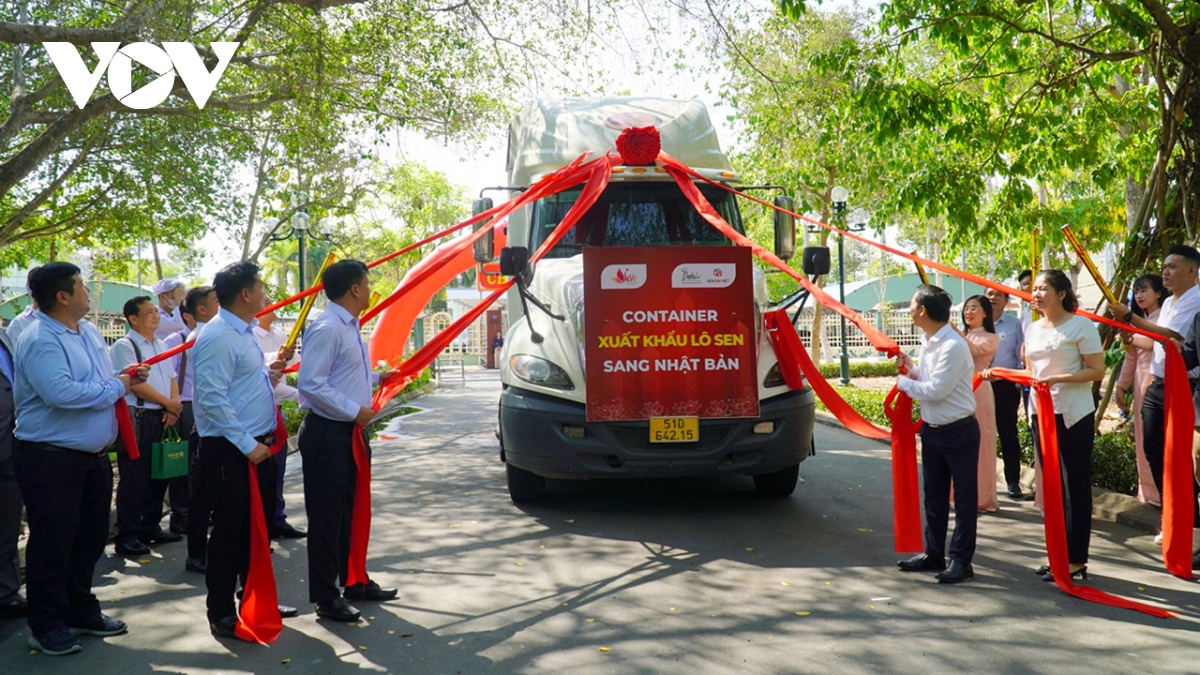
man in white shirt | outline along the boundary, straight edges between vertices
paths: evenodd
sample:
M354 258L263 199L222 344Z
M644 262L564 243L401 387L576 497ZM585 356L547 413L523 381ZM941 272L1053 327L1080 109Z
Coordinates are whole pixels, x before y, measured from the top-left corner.
M38 304L30 292L30 303L23 311L13 318L7 327L7 333L14 346L21 333L28 324L35 319L38 309ZM30 282L41 266L35 266L28 271L27 278L27 289L30 289Z
M133 417L140 457L132 460L122 449L118 454L119 479L116 496L117 528L115 543L117 555L140 556L150 554L150 544L177 542L183 535L161 529L162 504L169 485L169 480L151 478L152 445L162 439L164 428L175 424L182 409L171 363L159 363L151 366L146 382L131 386L126 399ZM123 312L130 329L128 334L114 343L110 352L113 370L119 372L166 351L164 343L154 335L159 323L159 314L148 296L138 296L125 302Z
M1118 303L1111 306L1114 317L1145 331L1152 332L1173 340L1182 341L1200 310L1200 288L1197 277L1200 266L1200 251L1186 245L1171 245L1163 262L1162 271L1163 285L1173 293L1163 303L1157 319L1152 321L1134 314L1128 306ZM1154 344L1151 371L1152 378L1143 398L1142 412L1144 453L1156 486L1162 495L1165 445L1165 400L1163 382L1165 371L1165 350L1161 342L1156 340ZM1200 526L1200 507L1196 507L1196 524Z
M166 278L155 283L152 288L158 299L157 311L160 317L159 327L155 332L155 338L162 340L172 334L182 330L186 327L179 309L184 291L185 286L183 282L173 278Z
M904 372L896 383L899 389L921 403L922 468L925 492L925 552L897 564L904 571L938 571L938 583L958 583L974 577L972 563L976 542L977 520L977 472L979 455L980 431L975 416L975 400L972 389L974 367L968 344L949 324L952 299L943 289L932 285L918 286L910 307L913 324L925 333L917 364L903 352L897 356L897 366ZM954 488L955 528L950 543L948 561L945 548L951 480Z
M253 333L264 355L267 364L273 363L281 357L286 365L291 365L296 359L294 347L281 356L280 352L289 336L276 325L277 316L273 310L258 317L258 325L253 328ZM286 538L297 539L306 537L307 533L288 522L283 493L283 484L288 452L286 448L276 455L277 466L275 500L273 511L273 518L268 518L268 529L271 538ZM273 390L275 404L277 409L283 401L299 402L297 389L288 384L285 376L277 382Z

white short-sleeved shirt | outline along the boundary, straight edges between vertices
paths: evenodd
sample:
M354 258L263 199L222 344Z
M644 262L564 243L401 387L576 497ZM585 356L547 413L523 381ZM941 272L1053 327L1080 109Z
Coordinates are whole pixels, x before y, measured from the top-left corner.
M1097 329L1088 319L1075 315L1058 327L1051 326L1044 318L1031 324L1025 335L1025 354L1030 364L1034 378L1041 379L1055 375L1075 373L1084 368L1083 355L1102 353L1103 349ZM1076 383L1059 383L1051 386L1051 393L1056 414L1063 414L1065 425L1069 428L1095 410L1090 382Z
M1194 285L1178 296L1172 295L1164 300L1159 315L1154 321L1157 325L1166 327L1186 337L1194 317L1200 310L1200 286ZM1165 376L1165 349L1161 341L1156 340L1153 347L1153 354L1151 364L1151 374L1160 378Z

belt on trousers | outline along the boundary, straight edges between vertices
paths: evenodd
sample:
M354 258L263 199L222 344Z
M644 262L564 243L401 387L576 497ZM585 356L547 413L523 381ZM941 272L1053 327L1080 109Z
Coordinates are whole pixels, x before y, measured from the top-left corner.
M275 435L274 431L253 438L256 440L256 441L265 445L271 447L275 445Z
M970 415L942 425L934 425L927 423L923 424L923 428L926 428L936 432L944 432L953 430L967 425L975 420L975 415Z
M94 456L108 458L108 454L102 451L98 452L93 452L60 446L48 443L25 441L16 438L16 443L19 443L23 449L56 452L67 452Z
M1152 376L1150 384L1155 385L1163 385L1163 378L1158 376Z

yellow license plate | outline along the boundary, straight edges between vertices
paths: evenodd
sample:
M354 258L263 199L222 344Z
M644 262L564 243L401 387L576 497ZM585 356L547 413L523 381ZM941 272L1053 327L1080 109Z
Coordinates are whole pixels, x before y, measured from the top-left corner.
M689 442L699 441L699 426L697 417L656 417L650 418L649 439L651 443Z

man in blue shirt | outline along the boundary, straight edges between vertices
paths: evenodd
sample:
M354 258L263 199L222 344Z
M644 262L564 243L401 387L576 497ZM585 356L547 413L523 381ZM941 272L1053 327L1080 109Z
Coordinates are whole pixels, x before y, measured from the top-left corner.
M26 599L19 592L21 584L18 548L22 516L22 501L13 466L12 453L14 440L15 410L13 393L14 371L14 346L4 331L0 329L0 618L28 616L28 605Z
M26 557L26 578L29 609L30 646L52 656L81 651L76 634L107 636L124 633L127 625L103 615L91 589L94 567L106 544L112 495L112 468L105 449L118 435L113 405L149 374L144 366L133 375L114 375L97 328L83 319L90 307L88 291L75 264L54 261L39 269L29 284L41 311L22 334L16 346L15 387L17 417L14 467L27 509L29 529Z
M347 604L346 599L377 601L396 598L397 589L380 587L375 581L346 587L344 593L338 588L338 579L346 583L357 474L352 448L353 434L361 432L373 420L372 389L379 382L380 374L372 373L357 317L369 307L371 293L367 267L358 260L343 260L330 265L321 279L330 305L305 331L298 385L301 408L308 412L300 429L298 445L303 459L305 503L309 526L307 541L310 597L320 618L348 622L357 620L361 612Z
M276 422L272 380L253 334L254 315L265 307L266 297L257 265L247 260L226 266L214 277L214 287L221 310L198 334L192 356L194 364L194 416L200 440L199 470L212 481L205 489L212 490L214 524L209 543L206 568L207 613L212 633L219 637L236 637L237 614L235 596L239 576L244 578L249 566L250 511L248 461L258 465L259 491L271 494L275 476L275 462L270 453Z
M195 374L193 348L174 357L174 368L179 385L183 412L179 422L181 435L188 440L190 463L189 467L186 528L188 552L185 566L186 570L202 574L206 573L206 562L209 520L212 511L211 478L203 473L198 459L200 442L195 423L193 378ZM169 347L181 344L186 340L195 340L202 328L219 313L220 309L213 286L204 285L189 289L181 308L182 314L189 323L186 333L182 331L169 337L166 343Z
M133 460L123 449L118 449L117 519L116 554L126 556L141 556L150 554L150 544L178 542L183 535L163 530L159 525L162 515L162 505L170 480L151 478L151 458L153 445L161 441L165 427L173 425L182 411L177 384L170 363L162 362L151 366L147 381L131 387L131 391L125 398L133 417L139 457ZM126 301L122 311L130 329L128 334L115 342L109 350L115 372L121 372L133 364L144 362L168 349L162 341L154 336L160 321L159 313L149 296L137 296Z
M1020 386L1012 382L1001 380L994 380L990 383L994 393L997 433L1004 465L1004 474L1007 485L1007 495L1013 499L1024 499L1020 484L1021 456L1017 426L1018 414L1022 399ZM995 331L1000 336L1000 344L990 367L1021 370L1025 368L1022 354L1024 334L1020 320L1005 311L1009 302L1009 295L990 288L985 291L985 296L993 303L992 314Z

